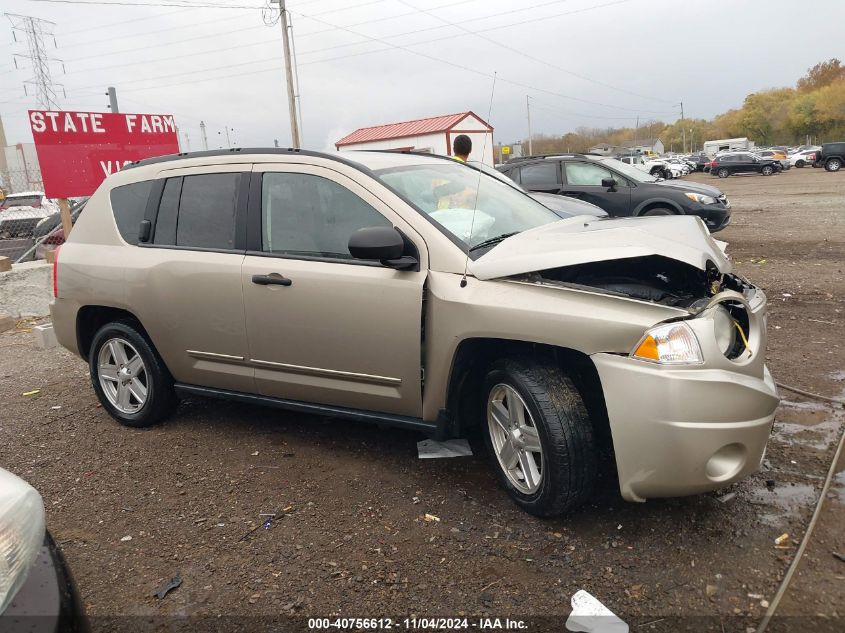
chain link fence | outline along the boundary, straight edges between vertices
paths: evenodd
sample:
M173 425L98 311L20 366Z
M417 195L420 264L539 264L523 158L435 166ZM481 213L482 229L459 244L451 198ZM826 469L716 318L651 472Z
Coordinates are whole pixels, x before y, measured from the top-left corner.
M58 204L43 195L43 184L38 169L0 171L0 187L3 191L3 198L0 202L0 257L8 257L15 263L44 258L47 250L51 250L64 241L63 233Z

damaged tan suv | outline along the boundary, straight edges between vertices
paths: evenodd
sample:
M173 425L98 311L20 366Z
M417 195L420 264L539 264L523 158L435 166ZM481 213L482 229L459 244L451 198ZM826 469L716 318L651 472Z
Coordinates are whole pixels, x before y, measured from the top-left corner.
M698 218L678 216L614 219L580 216L565 220L515 188L468 165L437 157L385 152L356 152L332 155L293 150L258 149L206 152L144 160L109 177L91 198L55 264L53 323L60 343L89 362L93 386L104 408L123 425L142 428L168 417L182 394L217 397L408 428L442 438L459 436L480 424L498 477L516 502L530 513L545 516L566 512L589 498L597 472L597 455L604 442L613 448L622 497L631 501L698 493L718 488L753 473L761 464L779 397L765 363L765 295L731 271L729 261Z

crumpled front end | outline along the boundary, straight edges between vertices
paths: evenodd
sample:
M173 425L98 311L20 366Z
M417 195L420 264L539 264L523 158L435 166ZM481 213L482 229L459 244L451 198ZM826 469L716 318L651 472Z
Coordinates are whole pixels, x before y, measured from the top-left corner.
M690 495L723 487L758 470L763 458L779 399L774 381L765 364L766 334L765 297L761 291L747 283L744 293L728 290L715 294L694 317L678 320L691 331L700 349L700 361L687 363L669 364L636 357L634 351L630 354L596 354L592 356L603 387L616 457L621 494L629 501L643 501L647 498Z

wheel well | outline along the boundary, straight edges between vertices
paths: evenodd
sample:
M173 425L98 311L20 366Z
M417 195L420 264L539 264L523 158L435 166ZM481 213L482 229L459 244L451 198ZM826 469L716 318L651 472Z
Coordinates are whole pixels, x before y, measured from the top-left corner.
M82 306L77 315L77 341L80 355L87 360L95 334L106 323L122 320L131 320L143 331L143 327L138 319L131 313L122 309L105 306Z
M447 399L447 408L451 413L456 433L462 435L468 428L480 425L483 421L480 404L484 379L490 366L498 359L525 356L530 356L553 362L572 379L581 394L590 417L598 444L603 449L612 449L609 421L601 382L594 364L589 356L578 351L562 347L503 339L485 338L475 338L462 341L456 351L450 375Z
M642 208L637 211L636 215L640 216L646 213L647 211L658 208L666 208L670 210L676 214L680 214L681 210L673 203L668 201L651 202L647 204Z

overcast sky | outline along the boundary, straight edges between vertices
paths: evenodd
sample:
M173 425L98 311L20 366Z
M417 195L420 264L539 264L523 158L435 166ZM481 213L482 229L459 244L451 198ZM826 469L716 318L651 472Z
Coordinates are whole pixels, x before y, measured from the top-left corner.
M342 136L359 127L471 110L487 119L495 72L497 77L490 116L497 142L509 143L526 135L526 95L531 95L533 132L559 135L581 126L600 127L630 125L651 119L675 120L682 100L686 117L709 117L741 104L746 93L791 84L813 64L843 54L842 27L845 22L845 2L838 0L790 1L690 0L290 0L299 70L304 148L329 149ZM126 2L197 5L178 7L134 7L19 0L3 0L3 11L52 20L55 39L47 38L47 53L64 62L50 65L59 95L58 105L65 110L107 111L106 86L116 86L121 112L172 113L193 150L201 149L199 122L207 122L209 147L226 146L225 128L229 126L232 146L271 146L275 138L285 147L290 141L279 23L265 26L261 0L120 0ZM15 71L12 54L27 52L19 32L16 44L8 18L0 24L0 110L9 143L31 141L25 110L38 104L24 95L23 83L32 74L22 57ZM226 5L240 8L206 8L198 5Z

